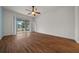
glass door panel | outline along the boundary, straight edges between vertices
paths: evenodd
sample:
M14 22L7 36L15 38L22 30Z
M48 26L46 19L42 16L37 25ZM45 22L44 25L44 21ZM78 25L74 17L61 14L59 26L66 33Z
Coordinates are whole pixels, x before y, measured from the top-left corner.
M17 20L16 23L17 30L16 28L17 32L27 31L30 31L30 21L28 20Z

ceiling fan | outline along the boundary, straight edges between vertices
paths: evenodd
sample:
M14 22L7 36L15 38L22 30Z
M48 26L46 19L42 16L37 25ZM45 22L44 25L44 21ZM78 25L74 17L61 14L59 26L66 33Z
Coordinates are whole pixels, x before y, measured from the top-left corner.
M35 16L41 13L36 10L38 9L34 7L36 6L32 6L32 10L26 9L24 10L31 11L26 15L31 15Z

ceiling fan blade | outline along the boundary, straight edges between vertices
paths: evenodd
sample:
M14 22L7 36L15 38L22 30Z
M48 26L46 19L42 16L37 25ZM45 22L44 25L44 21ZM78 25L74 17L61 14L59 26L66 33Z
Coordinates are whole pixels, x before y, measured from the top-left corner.
M40 12L36 12L34 13L40 14Z
M30 13L26 14L28 15L32 14Z
M26 9L24 10L30 11L32 10Z

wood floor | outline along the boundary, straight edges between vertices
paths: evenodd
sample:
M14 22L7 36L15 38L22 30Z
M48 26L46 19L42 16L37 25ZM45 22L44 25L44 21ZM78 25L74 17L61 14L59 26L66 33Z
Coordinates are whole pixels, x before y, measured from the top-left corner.
M0 52L4 53L2 52L7 53L17 53L15 52L20 53L27 53L25 52L30 53L61 53L65 52L63 53L68 52L79 52L79 43L78 45L75 41L68 39L59 37L53 36L48 35L34 32L30 33L29 32L27 33L23 32L25 33L20 32L22 33L19 33L15 36L10 35L8 36L3 37L1 41L0 39Z

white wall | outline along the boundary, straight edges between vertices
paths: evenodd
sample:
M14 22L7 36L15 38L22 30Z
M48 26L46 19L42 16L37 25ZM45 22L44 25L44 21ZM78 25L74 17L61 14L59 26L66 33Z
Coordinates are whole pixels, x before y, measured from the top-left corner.
M0 40L2 36L2 7L0 5Z
M78 39L79 42L79 6L78 9L78 14L77 25L77 31L78 29L77 33Z
M76 6L75 9L75 38L78 43L79 43L79 6Z
M13 31L13 27L12 29L13 25L13 21L14 19L13 18L14 16L17 17L28 20L32 19L32 18L18 13L16 12L14 12L10 10L3 8L3 15L4 15L3 17L4 19L3 18L4 22L3 30L4 28L3 32L4 30L4 35L13 35L14 34Z
M45 33L48 34L58 36L69 38L70 38L74 39L75 35L74 30L75 32L75 22L74 24L75 19L74 16L75 18L75 12L73 11L75 11L74 7L70 6L66 7L68 6L62 7L63 6L59 7L53 8L53 6L49 7L52 8L47 10L46 8L47 12L43 13L42 12L40 16L36 18L37 24L37 32ZM45 11L45 8L43 7L40 8L44 8Z

